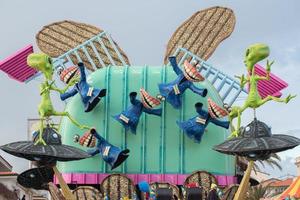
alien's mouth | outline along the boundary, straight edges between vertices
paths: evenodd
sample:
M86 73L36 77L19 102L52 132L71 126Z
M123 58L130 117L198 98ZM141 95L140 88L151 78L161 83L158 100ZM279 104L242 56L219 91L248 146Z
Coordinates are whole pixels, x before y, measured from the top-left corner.
M145 107L149 109L151 109L160 104L160 102L157 98L153 97L146 92L142 87L140 90L141 100L144 106Z
M228 114L227 110L224 109L219 106L213 101L209 98L208 99L208 111L211 117L214 118L221 118L227 116Z
M91 134L90 132L86 132L81 138L80 137L79 144L85 147L87 147L92 148L96 146L96 137Z
M78 67L74 66L70 67L62 71L60 75L60 80L67 84L73 79L71 78L74 78L78 76L79 76L79 71Z
M199 73L196 67L197 66L195 66L191 64L186 60L185 59L184 66L184 72L183 70L185 78L193 82L197 82L204 81L205 78Z

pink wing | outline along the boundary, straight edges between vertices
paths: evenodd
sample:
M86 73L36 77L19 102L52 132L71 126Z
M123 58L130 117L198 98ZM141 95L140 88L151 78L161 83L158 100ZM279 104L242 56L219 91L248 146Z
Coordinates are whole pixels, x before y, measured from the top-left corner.
M286 82L275 75L271 73L270 75L270 79L269 81L263 80L258 81L258 91L262 98L264 98L268 96L269 95L277 97L279 97L283 94L280 91L288 86L288 85ZM261 66L257 64L255 66L255 74L259 75L260 76L266 76L266 70Z
M25 82L29 80L33 77L38 73L38 71L32 68L27 65L27 56L31 53L33 53L33 47L32 45L28 45L2 61L0 61L0 70L1 70L6 73L9 77L16 80L20 82Z

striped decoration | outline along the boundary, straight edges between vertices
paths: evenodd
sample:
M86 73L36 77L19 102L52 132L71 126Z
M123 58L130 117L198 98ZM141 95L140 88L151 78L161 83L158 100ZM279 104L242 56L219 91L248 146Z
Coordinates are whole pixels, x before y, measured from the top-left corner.
M87 24L66 20L64 20L44 26L36 35L36 41L38 46L41 51L54 58L59 58L64 60L64 62L70 62L76 65L79 62L83 62L86 68L91 71L111 65L115 65L122 66L129 65L129 61L127 56L114 40L100 28Z
M38 72L38 71L32 68L27 65L27 56L32 53L33 53L33 47L32 45L28 45L5 59L2 61L0 61L0 70L1 70L6 73L9 77L20 82L27 82L33 78Z
M230 36L234 29L235 23L235 16L232 10L228 8L216 6L203 10L199 11L195 13L188 19L182 24L181 24L173 34L168 43L164 59L164 63L167 64L169 56L174 54L175 50L180 47L187 49L204 60L207 60L212 54L220 43L225 39ZM184 56L182 51L177 58L180 59Z
M271 73L270 76L270 80L268 81L266 80L262 80L258 81L258 86L257 84L258 91L261 97L264 98L268 96L269 95L277 97L279 97L283 94L280 91L287 87L288 85L289 84L275 75ZM256 74L260 76L266 76L266 71L263 67L258 64L256 64L255 67L255 74ZM249 86L248 89L249 91Z

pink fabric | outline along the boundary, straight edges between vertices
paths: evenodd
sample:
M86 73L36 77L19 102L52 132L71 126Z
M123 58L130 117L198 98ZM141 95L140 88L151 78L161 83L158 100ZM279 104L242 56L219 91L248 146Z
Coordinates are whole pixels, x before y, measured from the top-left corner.
M270 79L269 81L263 80L258 81L258 91L262 98L264 98L268 96L269 95L277 97L279 97L283 94L280 91L288 86L288 85L286 82L275 75L271 73L270 75ZM261 66L257 64L255 66L255 74L262 76L266 76L266 70ZM249 86L248 89L249 91Z
M136 184L141 181L154 182L166 182L178 185L183 185L184 182L188 174L127 174L125 175L129 178ZM65 173L67 174L62 174L67 184L100 184L109 174L86 173L85 173ZM218 184L224 186L232 184L237 183L237 181L236 177L232 176L216 175L217 181L218 179ZM58 182L56 177L55 177L54 181L57 185Z
M31 53L33 53L33 47L32 45L28 45L2 61L0 61L0 70L1 70L6 73L9 77L20 82L24 82L26 81L35 75L38 71L32 68L27 65L27 56Z

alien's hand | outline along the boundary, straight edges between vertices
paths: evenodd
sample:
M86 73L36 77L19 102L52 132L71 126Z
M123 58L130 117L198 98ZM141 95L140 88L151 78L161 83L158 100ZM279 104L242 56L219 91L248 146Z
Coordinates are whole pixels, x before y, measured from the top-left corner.
M267 62L266 71L269 73L271 71L271 67L274 63L274 61L270 62L268 59Z
M69 87L74 85L79 82L80 78L78 77L74 78L72 78L67 85L69 86Z
M240 80L241 89L242 87L243 89L247 81L244 75L240 76L234 76Z
M72 78L68 84L67 84L65 88L61 89L58 89L58 92L61 94L65 93L69 88L70 87L74 85L78 82L78 79L77 78L73 78L73 80Z

